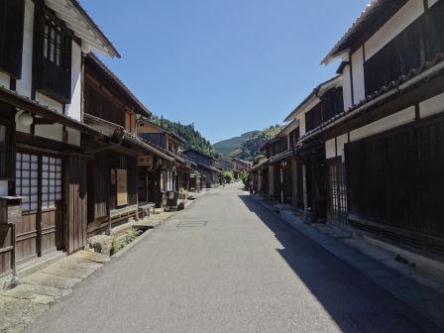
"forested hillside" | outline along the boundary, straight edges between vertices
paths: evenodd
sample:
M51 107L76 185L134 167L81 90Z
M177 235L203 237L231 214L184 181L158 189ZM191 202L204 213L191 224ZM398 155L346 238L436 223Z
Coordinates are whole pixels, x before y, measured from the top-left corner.
M174 132L185 139L188 143L182 148L193 148L215 157L219 155L213 147L210 142L201 135L199 131L194 128L194 124L185 125L178 122L171 121L162 117L153 116L150 120L158 125L170 131Z
M242 134L242 135L218 142L217 143L213 145L214 149L223 155L228 156L234 151L240 148L243 144L249 140L255 135L259 133L261 131L251 131L253 132L249 132Z
M262 145L267 141L275 137L280 131L282 127L279 125L273 125L268 128L261 131L255 131L246 133L240 136L217 143L212 147L222 147L228 152L224 155L234 158L238 158L251 161L255 158L260 154L259 150ZM229 150L227 146L231 144L231 148ZM218 149L220 152L220 148Z

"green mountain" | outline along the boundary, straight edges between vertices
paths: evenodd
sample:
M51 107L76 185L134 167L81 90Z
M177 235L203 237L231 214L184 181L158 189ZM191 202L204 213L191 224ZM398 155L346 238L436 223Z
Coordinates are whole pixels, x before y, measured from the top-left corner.
M255 159L260 154L259 150L264 143L269 140L273 138L281 131L282 127L279 125L275 125L260 131L254 131L243 134L241 136L222 141L215 144L213 146L217 151L223 154L232 158L238 158L251 161Z
M221 141L214 144L213 147L214 149L223 155L228 156L233 152L240 148L242 145L244 143L251 139L252 137L260 131L254 131L246 133L245 133L240 136Z
M210 142L201 135L199 131L194 128L194 124L184 125L179 122L175 122L162 117L153 116L150 120L153 122L169 131L174 132L183 138L188 142L182 148L186 149L189 148L193 148L216 158L220 155L213 147Z

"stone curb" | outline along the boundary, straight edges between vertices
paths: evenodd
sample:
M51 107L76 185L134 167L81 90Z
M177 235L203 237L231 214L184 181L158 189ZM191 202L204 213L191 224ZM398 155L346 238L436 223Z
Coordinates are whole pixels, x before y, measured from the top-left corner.
M326 250L338 258L357 270L378 285L387 291L397 299L415 309L444 329L444 296L430 288L423 286L414 280L405 276L393 269L359 251L355 248L328 235L303 222L290 211L282 211L278 214L271 205L253 196L249 196L256 202L289 225L320 245Z

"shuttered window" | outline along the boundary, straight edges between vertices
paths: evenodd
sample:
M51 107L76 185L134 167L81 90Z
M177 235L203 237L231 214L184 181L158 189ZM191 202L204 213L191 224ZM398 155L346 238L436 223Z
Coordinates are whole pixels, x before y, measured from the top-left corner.
M24 0L0 0L0 69L6 72L11 76L17 79L21 78L22 51L23 45L24 15Z

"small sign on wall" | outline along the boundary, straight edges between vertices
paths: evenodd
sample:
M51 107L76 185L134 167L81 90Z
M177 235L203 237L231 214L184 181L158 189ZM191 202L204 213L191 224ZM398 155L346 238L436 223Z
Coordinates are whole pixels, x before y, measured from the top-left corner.
M149 155L145 155L143 156L139 156L138 159L138 166L143 167L147 167L152 168L153 166L153 157Z
M117 205L119 206L123 206L128 204L127 182L127 170L123 169L117 169Z

